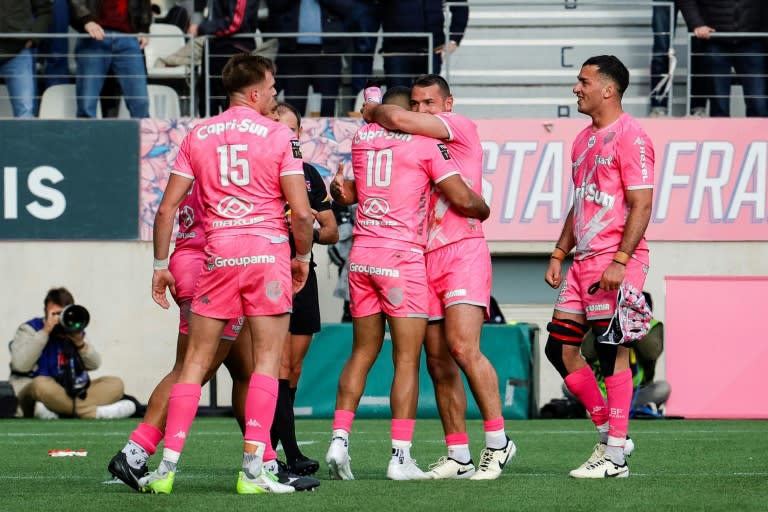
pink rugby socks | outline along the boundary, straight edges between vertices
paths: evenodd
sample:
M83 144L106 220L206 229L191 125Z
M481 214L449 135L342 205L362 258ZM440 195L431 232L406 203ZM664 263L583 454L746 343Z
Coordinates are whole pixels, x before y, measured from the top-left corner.
M266 446L271 445L270 430L273 420L277 400L278 382L276 378L263 374L253 373L250 380L245 408L245 427L244 440L249 441L254 441L262 443Z
M589 366L585 366L580 369L567 375L564 380L567 387L579 400L585 407L595 425L598 426L605 424L608 420L608 412L605 400L602 395L599 388L594 374Z
M182 383L173 384L170 395L164 442L165 450L171 450L176 453L180 454L183 449L188 433L197 411L201 394L201 388L200 384Z

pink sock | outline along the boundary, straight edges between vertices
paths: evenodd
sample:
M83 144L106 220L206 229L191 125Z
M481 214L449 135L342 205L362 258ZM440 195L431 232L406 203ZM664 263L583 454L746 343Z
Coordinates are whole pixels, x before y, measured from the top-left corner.
M244 440L260 442L267 446L271 444L270 433L277 401L278 383L277 379L264 374L253 373L250 379L245 408L245 427Z
M415 426L415 419L392 419L391 421L391 435L393 441L400 441L411 442L413 438L413 434Z
M272 461L277 459L277 455L274 449L271 445L271 441L266 444L265 451L263 457L263 461L264 463Z
M610 414L608 419L609 423L609 445L612 438L619 440L625 439L628 428L629 416L633 391L632 374L630 368L605 378Z
M334 413L334 417L332 427L333 431L339 429L351 433L351 427L355 416L354 412L343 410L337 409Z
M151 456L156 452L157 446L163 438L163 432L154 426L147 423L141 422L136 428L129 437L129 440L139 445Z
M445 442L447 447L458 445L468 445L469 441L468 432L459 432L457 433L451 433L445 435Z
M178 383L173 385L170 393L164 441L165 448L180 453L182 452L188 433L197 412L201 393L201 386L197 384L185 383Z
M492 420L484 421L484 432L489 432L504 431L504 417L499 417Z
M608 412L605 400L602 395L599 388L594 374L589 366L584 367L566 376L564 380L567 387L579 400L586 408L593 422L597 426L602 425L608 421Z

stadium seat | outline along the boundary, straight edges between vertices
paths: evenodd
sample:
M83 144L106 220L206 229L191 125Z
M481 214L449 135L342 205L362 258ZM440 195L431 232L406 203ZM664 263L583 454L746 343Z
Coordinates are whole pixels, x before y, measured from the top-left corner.
M75 84L58 84L46 88L40 101L39 118L44 119L68 119L77 117L76 90ZM102 118L100 102L97 105L97 118Z
M0 85L0 118L10 118L14 117L12 107L8 90L5 85Z
M150 25L148 42L144 50L148 78L184 78L188 72L187 66L163 67L165 66L158 65L157 58L166 57L176 52L186 45L186 40L183 33L180 28L175 25L163 23L154 23Z
M180 99L176 91L172 88L168 86L156 84L148 84L149 108L149 115L151 118L170 119L181 117ZM131 118L124 98L121 98L119 108L118 118Z

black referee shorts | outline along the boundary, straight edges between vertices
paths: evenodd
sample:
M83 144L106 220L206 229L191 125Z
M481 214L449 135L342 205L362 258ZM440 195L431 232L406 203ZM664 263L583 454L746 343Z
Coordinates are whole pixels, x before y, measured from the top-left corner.
M306 284L293 299L293 312L290 317L289 331L291 334L304 335L310 335L320 331L321 326L317 279L314 265L311 264Z

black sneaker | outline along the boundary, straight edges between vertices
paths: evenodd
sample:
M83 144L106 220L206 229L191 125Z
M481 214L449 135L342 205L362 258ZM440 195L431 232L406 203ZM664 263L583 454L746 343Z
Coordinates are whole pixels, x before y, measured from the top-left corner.
M279 470L275 474L278 480L281 484L290 485L297 491L312 491L320 485L320 480L309 476L302 476L291 472L286 464L281 461L277 461Z
M138 491L140 491L139 479L149 472L146 463L137 469L130 466L124 453L120 451L112 458L108 466L108 470L113 476L132 488Z
M301 454L297 459L288 463L288 470L298 475L305 476L312 475L318 471L319 467L318 461L309 458Z

